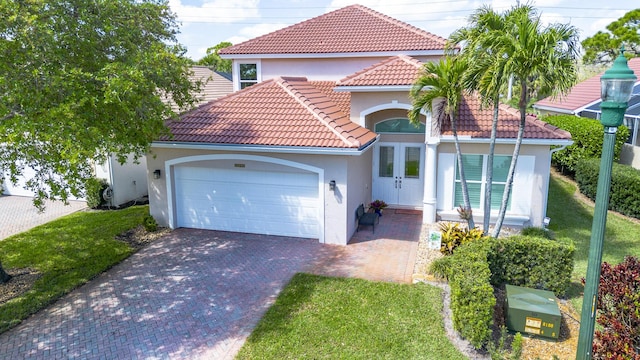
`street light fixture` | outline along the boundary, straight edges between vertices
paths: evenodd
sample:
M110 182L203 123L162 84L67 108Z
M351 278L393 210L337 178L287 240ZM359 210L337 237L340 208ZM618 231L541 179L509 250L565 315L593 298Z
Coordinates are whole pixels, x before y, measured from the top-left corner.
M622 124L632 90L637 78L627 64L627 59L623 56L624 48L621 48L619 56L615 60L611 68L606 71L601 77L601 122L604 127L604 137L598 181L594 214L590 244L579 335L577 355L576 359L583 360L592 359L593 340L597 303L597 296L601 270L602 252L608 207L615 140L618 127Z

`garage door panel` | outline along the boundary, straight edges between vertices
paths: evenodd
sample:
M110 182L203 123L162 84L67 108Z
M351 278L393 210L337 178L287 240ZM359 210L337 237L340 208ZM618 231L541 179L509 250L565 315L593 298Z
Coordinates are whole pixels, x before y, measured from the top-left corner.
M320 232L318 181L317 174L309 173L279 172L264 172L241 169L225 169L194 167L175 167L177 226L186 227L303 237L318 237Z

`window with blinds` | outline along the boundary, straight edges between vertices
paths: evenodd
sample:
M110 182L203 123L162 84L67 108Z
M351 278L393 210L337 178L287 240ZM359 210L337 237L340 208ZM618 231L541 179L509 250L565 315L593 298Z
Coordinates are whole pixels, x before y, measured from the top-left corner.
M484 188L487 181L487 155L462 155L465 177L466 177L470 203L472 209L477 209L482 210L484 207ZM511 161L511 156L494 155L491 206L491 210L498 210L500 207ZM454 206L456 206L464 204L462 193L462 188L457 163L456 164L455 195ZM511 203L511 196L506 209L510 211Z

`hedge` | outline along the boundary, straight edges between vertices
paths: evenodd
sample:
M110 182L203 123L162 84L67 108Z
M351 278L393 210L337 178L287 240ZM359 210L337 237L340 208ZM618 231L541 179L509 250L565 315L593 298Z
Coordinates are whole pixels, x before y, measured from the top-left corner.
M451 290L451 306L454 328L476 348L480 348L490 340L493 322L493 313L496 302L493 288L490 283L491 272L486 260L488 248L486 241L476 241L460 247L453 256L454 260L450 263L451 267L448 272L449 283Z
M614 163L611 175L611 187L610 194L609 209L631 217L640 219L640 171L630 166ZM579 162L576 168L575 178L581 193L595 201L597 190L597 185L600 167L600 159L590 159Z
M558 296L564 296L569 287L573 270L575 247L542 238L521 236L516 235L506 239L492 240L491 248L487 258L492 275L491 280L492 285L497 286L504 284L508 284L552 291Z
M472 242L458 247L454 254L434 261L430 268L431 272L448 279L451 290L451 308L453 315L454 328L478 349L490 341L494 307L496 303L493 286L499 286L505 283L554 291L558 295L564 295L568 288L573 268L574 247L541 238L522 236L512 236L504 239L494 239L490 238Z
M559 170L573 174L576 172L576 167L578 162L585 159L596 158L600 158L602 149L604 134L604 128L598 120L571 115L550 115L542 118L543 121L569 132L574 143L563 150L553 153L552 158L552 162ZM629 137L630 133L628 128L624 126L619 126L617 134L614 153L614 160L618 162L623 145Z

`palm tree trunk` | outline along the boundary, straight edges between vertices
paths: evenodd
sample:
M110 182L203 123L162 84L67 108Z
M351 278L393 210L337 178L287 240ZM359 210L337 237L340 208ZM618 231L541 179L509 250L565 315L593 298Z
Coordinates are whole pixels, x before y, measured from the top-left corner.
M489 231L491 210L492 189L493 175L493 167L497 129L499 114L499 92L494 98L494 108L492 125L490 137L489 152L487 160L487 171L485 189L483 225L483 234L487 235Z
M506 210L508 203L512 187L518 158L522 141L524 135L526 115L527 97L527 86L525 81L521 81L521 92L519 104L520 118L520 122L515 146L503 195L501 206L492 236L493 238L498 238L506 214Z
M475 228L475 225L469 198L468 189L464 172L464 168L463 164L461 148L459 142L457 132L457 128L454 116L450 114L452 130L454 136L454 140L456 151L458 165L458 169L460 176L461 185L464 205L466 214L468 214L468 218L466 219L468 224L468 228L471 229Z
M2 266L1 262L0 264L0 284L8 282L11 279L11 275L10 275L7 273L6 272Z

